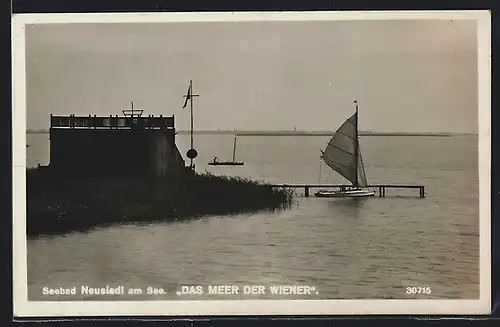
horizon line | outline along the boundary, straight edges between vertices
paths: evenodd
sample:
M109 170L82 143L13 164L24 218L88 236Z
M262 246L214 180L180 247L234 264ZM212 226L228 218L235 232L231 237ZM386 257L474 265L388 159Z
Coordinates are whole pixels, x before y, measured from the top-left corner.
M240 135L251 134L255 135L266 134L308 135L315 134L320 134L321 135L326 134L330 135L336 132L333 130L288 130L284 129L280 130L234 129L201 129L193 131L194 134L206 133L225 134L236 134ZM382 131L360 130L358 133L368 135L386 135L393 134L397 135L399 134L403 135L407 134L418 135L478 135L478 132L441 132L419 131ZM35 133L48 133L50 129L31 129L26 129L26 133L30 134ZM190 130L177 130L178 134L190 133Z

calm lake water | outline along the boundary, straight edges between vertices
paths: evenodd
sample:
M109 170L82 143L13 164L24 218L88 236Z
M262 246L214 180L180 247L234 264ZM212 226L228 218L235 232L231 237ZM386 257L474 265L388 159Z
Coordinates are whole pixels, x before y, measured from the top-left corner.
M184 222L119 225L60 236L41 237L28 240L28 280L29 300L184 299L248 299L257 297L244 295L222 296L205 295L177 296L176 292L182 285L251 284L286 284L314 286L317 294L306 296L287 296L274 298L332 299L391 298L479 298L479 241L477 137L454 136L450 137L362 137L360 146L369 183L426 184L426 199L418 199L418 190L388 190L386 199L375 197L361 200L345 199L298 198L292 209L274 213L245 214L233 216L217 216ZM242 167L211 167L206 164L216 155L221 160L231 159L233 143L232 135L197 135L194 142L200 156L196 160L197 170L283 183L345 182L325 166L320 168L319 154L330 137L325 136L239 137L237 141L237 159L246 162ZM165 295L135 295L83 296L78 294L82 285L93 287L120 286L127 288L164 288ZM49 139L46 134L30 134L27 138L27 165L48 164ZM43 287L62 287L77 287L76 296L47 296L42 294ZM406 295L405 286L429 286L433 292L429 295ZM182 154L188 149L189 135L179 135L177 142Z

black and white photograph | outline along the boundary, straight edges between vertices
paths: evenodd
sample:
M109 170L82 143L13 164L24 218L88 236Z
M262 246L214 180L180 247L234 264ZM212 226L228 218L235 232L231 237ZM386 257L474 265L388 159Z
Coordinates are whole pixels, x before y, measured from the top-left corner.
M488 11L369 12L337 12L57 14L13 15L13 74L14 314L20 316L123 315L454 314L488 314L490 307L490 16Z

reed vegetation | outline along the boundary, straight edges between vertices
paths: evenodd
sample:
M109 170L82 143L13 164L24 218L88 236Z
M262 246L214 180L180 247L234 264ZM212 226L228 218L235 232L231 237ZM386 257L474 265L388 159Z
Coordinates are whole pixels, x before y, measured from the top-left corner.
M275 188L269 184L236 177L218 176L207 173L190 173L179 177L151 178L140 176L130 176L126 178L119 176L96 177L77 175L62 175L52 172L48 169L27 169L27 232L29 236L86 230L105 225L137 222L172 221L198 218L210 215L227 215L260 211L264 210L271 211L285 209L291 205L293 192L289 189Z

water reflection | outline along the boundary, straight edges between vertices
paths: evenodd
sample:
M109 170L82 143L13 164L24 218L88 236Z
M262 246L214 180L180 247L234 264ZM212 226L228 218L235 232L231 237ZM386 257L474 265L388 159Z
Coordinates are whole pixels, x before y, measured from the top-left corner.
M364 207L366 202L372 200L374 200L370 198L347 198L343 199L333 199L333 201L328 201L330 207L331 206L335 206L335 208L343 207L346 208L360 208Z
M347 198L345 199L333 199L327 202L327 210L333 214L339 216L343 216L350 219L357 219L361 218L363 211L364 207L366 206L368 201L373 200L374 199L360 198Z

